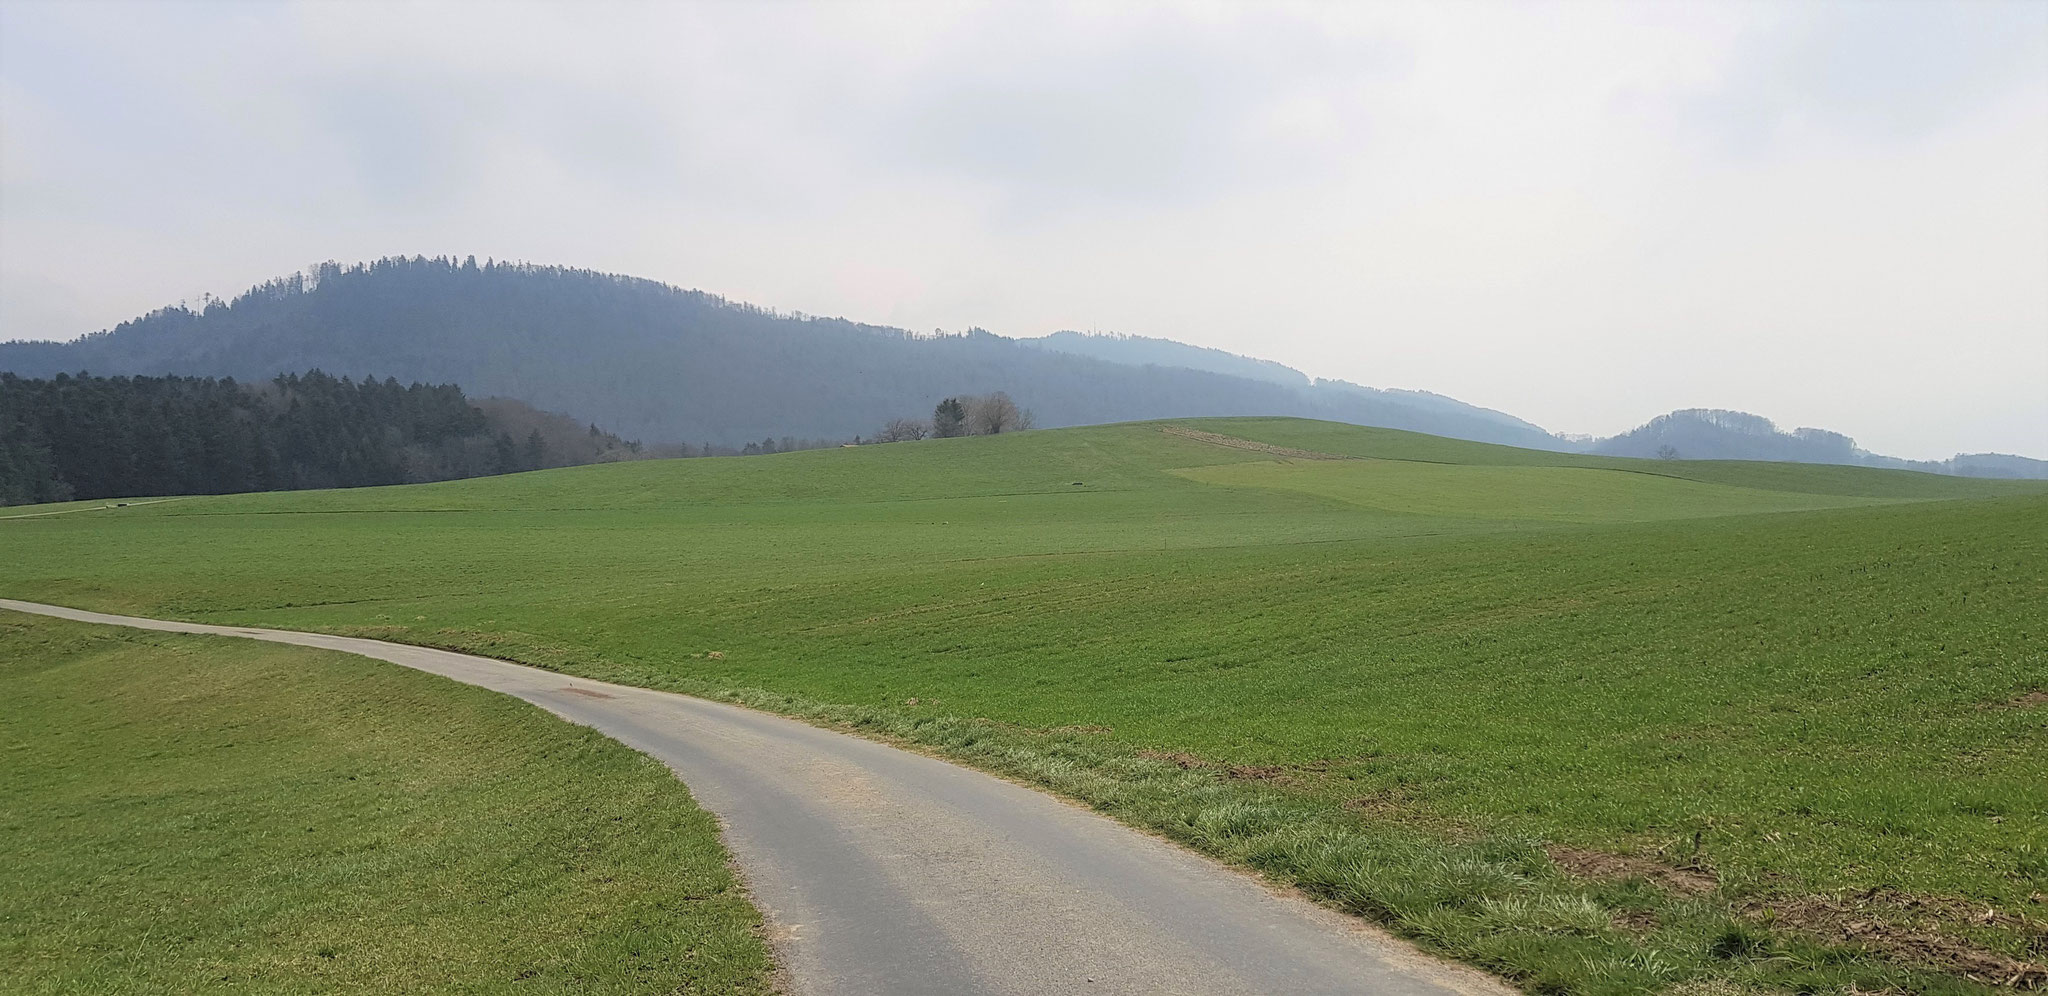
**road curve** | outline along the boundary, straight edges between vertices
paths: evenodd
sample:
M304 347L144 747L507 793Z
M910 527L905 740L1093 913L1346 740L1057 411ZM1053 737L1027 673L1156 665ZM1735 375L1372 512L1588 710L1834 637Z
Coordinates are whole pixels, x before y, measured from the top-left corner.
M0 599L0 608L148 630L243 637L359 654L510 694L665 761L724 824L728 844L765 916L795 992L809 996L909 996L913 994L1347 994L1504 996L1514 990L1477 970L1442 963L1352 918L1267 888L1254 878L1042 793L928 757L740 707L663 692L610 684L454 652L332 635L152 620Z

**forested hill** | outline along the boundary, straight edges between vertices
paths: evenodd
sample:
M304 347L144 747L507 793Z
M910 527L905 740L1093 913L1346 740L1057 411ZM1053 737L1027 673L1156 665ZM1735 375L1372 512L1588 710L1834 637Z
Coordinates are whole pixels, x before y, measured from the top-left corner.
M1765 417L1743 412L1713 409L1685 409L1662 415L1633 430L1593 442L1591 451L1604 454L1645 458L1750 460L1855 465L1987 478L2048 479L2048 461L1998 453L1963 453L1941 461L1910 460L1873 453L1858 446L1851 437L1828 430L1804 427L1785 432Z
M369 379L357 382L313 372L246 386L230 379L187 377L58 377L44 381L0 373L0 505L85 499L414 483L632 458L640 447L557 415L495 398L474 406L458 387Z
M1212 348L1195 346L1167 339L1111 333L1087 333L1072 331L1061 331L1037 338L1021 338L1020 343L1059 352L1094 357L1124 364L1181 367L1272 382L1298 388L1308 388L1313 380L1302 372L1274 361L1243 356Z
M1557 448L1563 443L1529 423L1445 398L1322 382L1311 387L1176 366L1134 364L1038 347L982 331L932 337L842 320L786 315L645 280L564 268L412 257L352 266L326 265L193 310L168 308L71 343L0 343L0 369L38 378L81 369L97 374L187 374L263 380L288 370L373 370L409 381L460 383L473 394L511 397L653 443L736 444L769 436L845 437L872 432L891 418L922 415L947 396L1006 392L1046 427L1165 417L1238 414L1297 415L1534 447Z

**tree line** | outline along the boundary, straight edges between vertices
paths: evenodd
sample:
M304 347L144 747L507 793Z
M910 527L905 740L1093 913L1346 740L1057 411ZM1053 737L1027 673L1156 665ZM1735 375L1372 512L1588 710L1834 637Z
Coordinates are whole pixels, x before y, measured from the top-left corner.
M96 377L84 373L31 380L0 372L0 505L130 496L202 494L413 483L488 475L642 456L640 445L514 401L491 398L474 405L456 385L401 384L394 379L334 377L316 370L251 384L213 377Z
M871 441L882 443L937 438L998 434L1029 429L1036 423L1031 410L1021 408L1004 392L998 391L987 395L964 395L945 398L936 405L930 419L898 418L890 420Z

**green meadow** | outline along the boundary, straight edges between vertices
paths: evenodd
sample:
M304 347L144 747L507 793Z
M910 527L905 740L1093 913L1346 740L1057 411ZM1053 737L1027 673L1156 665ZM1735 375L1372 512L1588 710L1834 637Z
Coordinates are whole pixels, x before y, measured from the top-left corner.
M1688 989L1965 991L2048 976L2048 498L2043 486L1844 467L1575 457L1295 419L1231 419L1111 426L741 458L627 463L399 488L225 496L0 521L0 595L140 615L330 631L464 649L585 675L730 699L909 742L1042 785L1286 882L1546 993Z
M712 821L663 765L512 699L383 663L334 653L223 638L152 634L0 612L0 840L0 990L12 993L671 992L768 992L768 961L758 916L731 876Z

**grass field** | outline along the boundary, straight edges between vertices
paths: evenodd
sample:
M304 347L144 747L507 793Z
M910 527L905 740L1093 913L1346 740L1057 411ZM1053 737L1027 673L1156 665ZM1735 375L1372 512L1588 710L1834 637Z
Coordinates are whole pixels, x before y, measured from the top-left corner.
M344 632L465 649L614 680L732 698L903 738L1040 782L1230 859L1250 864L1542 991L1624 992L1708 984L1804 989L1969 989L1974 979L2033 978L2048 955L2048 708L2048 491L2032 485L1838 467L1588 459L1296 419L1184 422L1224 442L1141 424L748 458L622 464L405 488L222 497L0 522L0 595L142 614Z
M0 991L14 993L765 992L768 966L756 913L732 881L712 820L662 765L514 700L364 658L229 639L146 634L0 612L0 841Z

